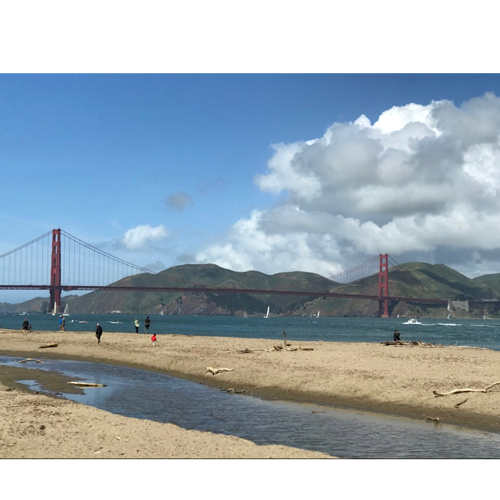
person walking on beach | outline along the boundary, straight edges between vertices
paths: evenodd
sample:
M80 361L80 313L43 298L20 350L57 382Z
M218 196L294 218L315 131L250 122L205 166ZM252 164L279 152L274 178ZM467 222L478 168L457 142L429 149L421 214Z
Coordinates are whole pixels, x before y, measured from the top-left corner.
M145 320L145 327L144 332L145 334L149 333L149 329L152 322L151 321L148 315Z
M138 319L136 318L135 317L134 323L135 329L135 333L138 334L139 332L139 328L140 324Z
M98 322L97 325L96 332L95 334L97 339L97 343L100 344L100 341L102 334L103 331L102 328Z
M25 318L22 325L22 331L25 333L27 333L29 329L29 323L27 319L28 318Z
M394 335L394 341L400 341L400 334L398 330L395 330Z
M154 347L156 343L157 339L156 334L153 334L151 338L151 339L153 346Z
M60 327L60 331L65 331L65 318L61 314L59 322Z

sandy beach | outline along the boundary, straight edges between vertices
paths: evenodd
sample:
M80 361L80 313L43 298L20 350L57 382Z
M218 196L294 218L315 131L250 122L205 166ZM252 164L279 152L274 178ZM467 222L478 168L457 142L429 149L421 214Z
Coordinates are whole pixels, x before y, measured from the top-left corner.
M209 386L237 391L266 398L304 402L408 417L420 420L439 419L440 424L452 424L481 430L500 431L500 384L484 392L468 392L437 397L432 391L443 393L465 388L482 389L500 380L498 372L500 352L456 346L434 347L414 347L361 343L299 342L288 341L289 346L275 340L171 335L160 335L154 348L148 335L105 333L99 346L93 332L36 332L25 334L19 331L0 330L0 354L34 358L60 358L112 363L152 370L204 383ZM18 368L0 367L0 458L323 458L327 455L281 446L260 446L240 438L182 429L173 425L123 417L72 402L32 393L14 382L26 367L20 363ZM67 390L68 384L64 377L38 372L40 379L54 390ZM213 374L207 367L230 369ZM57 344L57 347L39 348L48 344Z

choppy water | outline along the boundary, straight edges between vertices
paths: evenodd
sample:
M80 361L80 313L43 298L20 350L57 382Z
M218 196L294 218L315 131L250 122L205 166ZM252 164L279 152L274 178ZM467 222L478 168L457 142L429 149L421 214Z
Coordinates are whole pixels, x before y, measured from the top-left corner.
M449 320L421 319L421 325L404 325L406 319L388 318L351 318L329 317L312 318L306 317L255 317L250 318L219 316L170 316L150 315L153 323L150 331L158 334L171 333L194 335L276 339L283 340L283 331L287 332L287 338L291 341L305 341L309 340L355 342L378 342L392 339L394 330L399 329L402 340L416 340L446 345L465 345L500 350L500 320ZM72 315L66 319L66 331L95 331L97 321L102 325L104 331L131 333L135 332L133 323L135 316L120 314L112 315ZM50 315L27 315L34 330L59 330L58 318ZM24 315L0 315L0 325L4 328L21 329ZM141 325L139 332L143 332L145 315L138 316Z
M47 361L43 369L56 368L70 375L108 384L107 388L86 390L86 396L66 395L71 399L122 415L174 423L182 427L236 435L261 444L284 444L352 458L500 458L500 436L456 429L440 425L324 408L325 413L311 414L318 407L288 403L270 402L239 395L229 395L202 385L157 374L113 366L69 361ZM249 318L218 316L170 316L150 315L153 322L150 331L159 334L177 334L250 338L282 339L285 330L289 341L307 341L376 342L391 340L395 328L400 331L402 339L454 345L465 345L500 350L500 320L443 320L421 319L421 325L403 325L406 319L358 318L260 317ZM105 331L134 334L133 315L72 315L66 319L66 331L94 331L98 321ZM34 330L58 330L58 318L50 315L27 315ZM0 326L20 330L24 315L0 315ZM145 315L139 316L142 333Z

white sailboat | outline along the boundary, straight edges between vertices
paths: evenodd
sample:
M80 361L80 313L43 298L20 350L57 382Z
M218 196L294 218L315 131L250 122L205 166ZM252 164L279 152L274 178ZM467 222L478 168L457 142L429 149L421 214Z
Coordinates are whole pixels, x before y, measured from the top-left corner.
M164 312L162 308L159 314L161 315L164 315Z
M54 301L54 306L52 314L52 316L55 316L57 313L57 305Z
M70 316L69 310L69 306L67 303L65 306L64 313L63 311L62 316L66 316L64 317Z
M320 314L320 313L319 309L316 316L316 318L319 318Z
M265 319L269 318L270 307L268 306L267 308L267 312L265 316L263 317L265 318L267 318Z

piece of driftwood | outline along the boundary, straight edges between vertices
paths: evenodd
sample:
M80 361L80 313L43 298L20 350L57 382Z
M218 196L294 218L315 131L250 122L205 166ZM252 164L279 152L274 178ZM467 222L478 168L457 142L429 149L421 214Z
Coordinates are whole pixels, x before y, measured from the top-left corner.
M246 390L243 390L230 388L223 391L226 392L230 394L241 394L246 393Z
M247 348L246 348L242 350L237 350L237 353L252 353L253 351Z
M462 393L467 393L474 392L485 393L489 390L495 386L500 384L500 380L488 386L483 389L474 389L470 388L458 389L443 393L437 392L438 391L433 391L433 392L436 397Z
M47 344L39 346L39 349L47 348L51 348L59 346L58 345L57 343L53 343L51 344Z
M430 348L439 347L443 347L443 345L441 344L437 344L435 345L431 343L426 343L419 341L409 341L400 340L396 341L383 341L379 343L382 345L392 346L415 347L417 346L422 347L432 347Z
M277 345L278 346L274 346L274 350L279 351L283 349L283 346Z
M325 413L325 411L312 411L313 414Z
M311 351L315 349L308 347L303 347L299 346L298 350Z
M206 372L204 373L209 372L213 374L211 375L215 375L222 372L233 371L233 369L227 368L219 368L207 367Z
M468 401L468 398L466 398L466 399L454 405L456 406L453 407L458 408L466 402Z
M84 382L70 381L69 384L78 386L91 387L106 387L106 385L105 384L101 384L88 382Z
M426 416L426 420L431 421L433 421L439 423L440 420L439 417L434 417Z
M45 363L42 361L37 359L31 358L25 358L27 359L20 360L17 362L22 363L28 362Z

